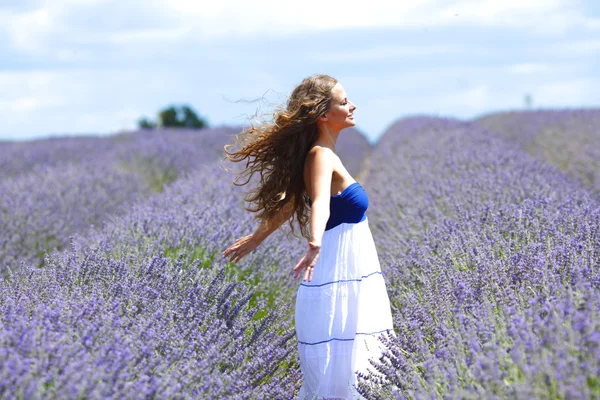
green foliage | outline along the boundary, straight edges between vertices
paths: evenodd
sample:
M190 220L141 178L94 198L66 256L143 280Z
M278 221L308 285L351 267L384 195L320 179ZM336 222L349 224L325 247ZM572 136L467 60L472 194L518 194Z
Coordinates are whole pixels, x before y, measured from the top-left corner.
M145 117L143 117L138 120L138 125L140 129L152 129L156 127L156 123L155 123L147 118Z
M198 116L196 112L188 105L178 105L180 106L171 105L158 112L158 121L154 122L144 117L137 121L140 129L150 129L158 127L179 127L200 129L203 128L208 127L208 122L203 118Z
M259 299L263 299L267 300L267 309L261 309L255 316L253 320L257 321L263 318L275 304L276 299L283 298L292 298L295 292L296 288L290 288L286 290L278 283L273 282L265 277L282 267L278 265L263 265L262 270L258 271L250 268L242 268L239 264L227 261L225 264L227 278L237 282L243 282L255 292L249 302L248 307L256 307ZM174 260L184 255L186 262L190 264L197 260L201 260L200 268L212 269L215 260L219 255L214 252L209 252L201 246L190 248L184 246L175 248L167 247L163 250L166 257ZM290 308L288 317L293 318L293 309Z
M593 376L588 376L587 379L587 384L588 386L591 390L595 397L596 396L600 396L600 378Z
M163 192L165 187L166 186L174 182L179 177L177 168L171 165L166 165L157 157L146 157L139 155L141 156L135 156L132 161L124 161L120 163L120 166L126 170L133 171L141 176L149 189L153 192Z

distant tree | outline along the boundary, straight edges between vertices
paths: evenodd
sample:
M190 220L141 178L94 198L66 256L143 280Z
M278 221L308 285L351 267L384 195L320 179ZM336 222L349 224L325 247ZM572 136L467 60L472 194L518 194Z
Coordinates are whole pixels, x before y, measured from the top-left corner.
M177 106L171 105L161 110L158 114L158 122L152 121L145 117L138 120L138 125L140 129L150 129L158 127L175 127L198 128L208 127L208 122L203 118L199 117L193 109L187 105Z
M203 128L208 126L207 121L197 115L196 112L186 105L181 106L169 106L158 113L158 125L162 127L176 127L199 128Z
M163 110L158 113L158 125L161 127L173 127L180 126L179 121L177 117L177 110L172 106L163 109Z
M183 110L183 120L186 127L201 128L208 127L208 122L201 118L188 106L184 106L182 110Z
M138 120L138 125L140 129L152 129L156 127L156 123L150 120L145 117L143 117Z

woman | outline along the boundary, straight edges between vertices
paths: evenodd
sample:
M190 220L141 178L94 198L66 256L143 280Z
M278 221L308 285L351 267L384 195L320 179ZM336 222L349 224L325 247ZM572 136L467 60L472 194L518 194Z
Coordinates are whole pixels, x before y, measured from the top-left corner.
M223 253L224 257L231 256L230 261L236 262L253 250L267 237L288 220L293 233L294 216L309 244L306 253L293 269L294 278L303 273L303 281L297 290L295 320L300 364L303 375L299 398L353 399L362 397L356 392L357 372L367 373L367 368L374 370L368 359L378 360L383 346L376 337L384 332L394 333L388 296L366 214L368 199L363 187L347 172L334 149L341 130L355 125L354 114L356 106L349 101L342 85L330 76L319 74L305 78L292 92L286 108L275 110L274 123L248 129L242 137L242 150L231 153L225 150L229 159L235 162L247 160L247 168L239 175L248 177L246 184L254 172L261 172L260 184L247 200L255 205L247 209L256 213L262 222L254 234L240 238Z

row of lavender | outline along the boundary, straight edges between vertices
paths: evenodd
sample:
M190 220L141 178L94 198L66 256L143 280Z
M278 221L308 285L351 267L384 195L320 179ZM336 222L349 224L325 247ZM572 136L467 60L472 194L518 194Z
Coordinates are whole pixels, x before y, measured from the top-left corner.
M230 135L236 131L232 128L223 127L201 131L141 131L102 138L63 138L4 144L0 146L1 171L0 180L0 267L3 271L18 268L21 261L27 264L42 265L44 252L68 245L69 236L85 232L90 226L100 225L107 219L125 213L131 204L144 198L157 191L201 165L212 162L221 156L223 145L231 139Z
M5 366L0 377L0 392L5 398L76 397L81 394L95 398L288 398L300 378L295 353L294 335L284 293L269 299L265 291L285 278L290 288L294 283L284 260L290 261L303 250L291 244L280 231L273 235L237 269L216 255L239 236L250 233L255 224L250 214L243 210L243 192L231 184L234 175L224 170L224 163L205 166L133 206L128 214L71 241L70 250L47 257L45 267L39 270L25 267L0 285L0 310L2 331L0 335L0 364Z
M577 178L595 194L600 196L600 109L558 109L556 110L514 111L490 114L476 119L474 122L502 136L519 144L522 149L535 156L555 164Z
M397 337L387 341L389 353L376 368L385 376L385 390L376 389L377 379L370 377L361 380L361 391L369 398L557 398L585 399L600 396L600 205L578 180L551 165L530 156L513 143L499 138L475 124L443 119L414 118L400 121L388 130L374 151L371 172L366 187L371 196L370 223L379 249L393 307Z
M72 239L70 250L47 257L44 269L24 268L0 284L2 325L0 364L7 366L0 377L0 392L6 397L74 397L83 392L93 397L118 398L176 397L181 398L290 398L300 380L289 302L295 289L291 269L304 250L305 243L276 231L255 253L236 266L216 257L226 246L242 235L251 233L256 224L251 215L243 210L243 190L232 185L234 174L224 170L235 166L211 162L131 206L127 214ZM357 160L364 154L355 150L341 157Z
M99 167L105 164L119 164L123 167L153 168L157 169L178 168L181 172L195 165L200 154L203 159L214 160L222 155L222 146L230 140L232 135L238 131L238 127L221 126L217 128L198 130L181 129L141 130L121 133L109 136L85 136L57 137L20 142L8 142L0 143L0 163L1 179L18 176L25 173L73 164L82 165L89 163Z

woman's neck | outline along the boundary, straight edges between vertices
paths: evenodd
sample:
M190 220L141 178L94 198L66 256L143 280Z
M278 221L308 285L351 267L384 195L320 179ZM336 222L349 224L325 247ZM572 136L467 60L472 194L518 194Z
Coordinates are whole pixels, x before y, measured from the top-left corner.
M331 150L335 152L335 148L340 131L336 131L331 129L325 125L318 125L318 136L317 143L321 146L330 148Z

